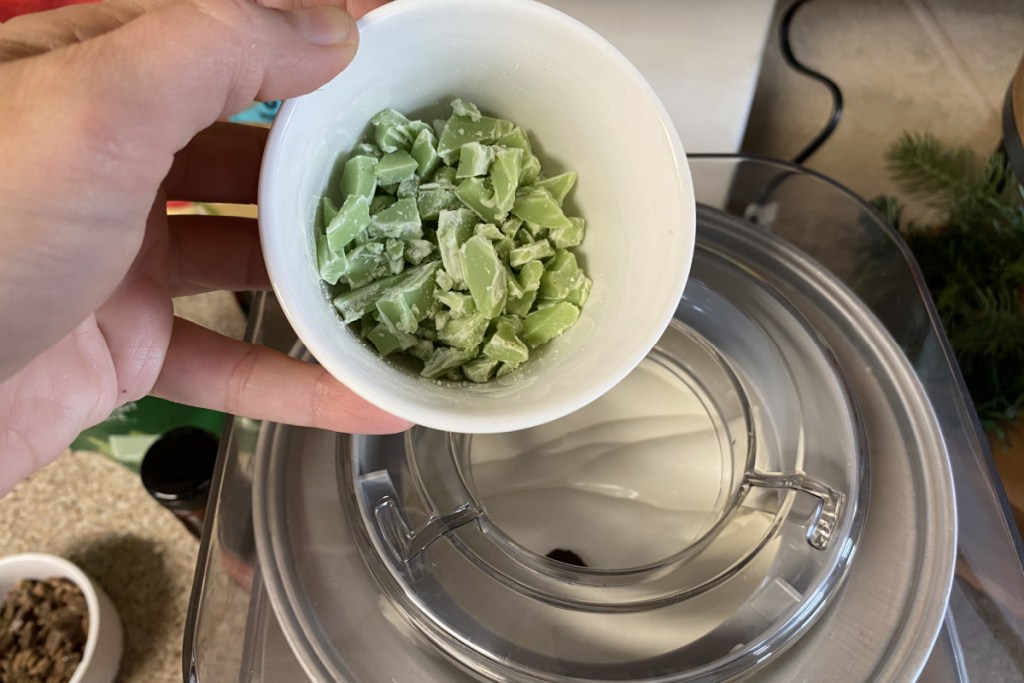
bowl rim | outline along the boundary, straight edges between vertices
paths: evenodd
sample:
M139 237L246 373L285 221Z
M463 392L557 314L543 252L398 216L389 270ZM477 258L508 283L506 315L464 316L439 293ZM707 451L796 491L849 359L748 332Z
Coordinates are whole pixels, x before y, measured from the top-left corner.
M630 83L631 91L660 123L673 161L673 184L677 189L678 212L681 217L679 247L682 253L677 271L664 279L664 291L669 293L656 313L657 323L634 337L633 350L623 354L618 364L578 391L540 407L520 405L511 411L466 413L444 406L441 402L415 401L390 391L386 383L368 379L349 371L342 357L330 351L331 344L323 337L323 333L280 286L285 277L275 276L285 264L276 261L267 235L276 231L263 229L274 218L264 218L275 213L278 200L271 180L278 176L284 151L282 142L293 116L306 100L306 96L286 100L272 125L261 166L259 186L260 234L272 288L288 320L319 362L352 392L372 404L395 415L431 428L466 433L491 433L521 430L560 418L585 406L609 391L640 363L668 327L691 270L696 238L696 200L686 154L670 115L650 83L630 60L606 38L582 22L558 9L533 0L395 0L368 13L357 22L360 31L369 29L397 15L444 11L446 7L458 6L464 11L529 13L581 36L591 46L613 62Z
M96 586L84 571L71 561L53 554L38 552L30 552L0 557L0 575L14 575L17 568L26 565L49 565L57 572L40 578L43 579L57 577L70 579L78 586L86 600L87 612L89 618L88 630L81 660L68 683L80 683L84 677L97 649L97 643L100 631L100 607ZM36 578L19 572L20 579Z

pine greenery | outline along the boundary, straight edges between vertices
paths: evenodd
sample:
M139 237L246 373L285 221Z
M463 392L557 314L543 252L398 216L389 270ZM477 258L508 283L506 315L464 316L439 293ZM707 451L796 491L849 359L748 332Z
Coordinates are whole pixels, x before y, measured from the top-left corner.
M1000 151L983 163L970 149L949 147L931 134L906 134L887 151L887 164L903 192L931 209L940 220L926 226L903 219L901 201L889 196L875 201L906 240L921 267L979 415L987 426L998 429L1003 422L1013 419L1024 404L1024 191Z

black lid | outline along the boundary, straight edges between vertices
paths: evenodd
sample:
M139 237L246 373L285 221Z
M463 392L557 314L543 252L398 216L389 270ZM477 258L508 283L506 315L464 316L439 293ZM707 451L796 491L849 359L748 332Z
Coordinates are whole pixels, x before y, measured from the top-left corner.
M163 505L173 510L191 510L201 508L206 504L218 450L218 439L204 430L193 427L181 427L168 432L151 445L144 456L140 470L143 485L151 495Z

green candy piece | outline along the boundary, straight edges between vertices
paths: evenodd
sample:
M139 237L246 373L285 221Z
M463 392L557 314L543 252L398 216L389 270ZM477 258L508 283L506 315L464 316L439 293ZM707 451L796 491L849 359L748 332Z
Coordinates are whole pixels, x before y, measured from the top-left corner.
M537 298L537 290L526 291L520 296L516 298L509 298L505 307L505 311L509 314L521 317L527 316L530 312Z
M473 359L478 355L478 348L460 349L440 346L436 348L426 361L420 375L429 378L437 378Z
M395 196L399 199L404 199L411 198L416 199L418 196L419 180L414 176L400 182L396 191Z
M486 383L492 379L501 361L482 356L462 364L462 369L466 379L475 383Z
M370 156L379 159L383 154L380 148L375 144L367 142L363 142L356 145L353 151L353 155L359 155Z
M519 283L518 277L508 265L504 263L505 259L503 259L503 266L506 282L507 295L510 300L522 297L525 291Z
M424 127L417 133L409 154L417 161L416 173L422 178L427 177L441 165L441 160L436 150L436 139L432 130L428 127Z
M378 278L389 274L390 270L386 259L383 255L384 244L374 241L370 241L358 245L345 254L347 267L343 275L345 281L351 288L358 288Z
M329 246L334 252L340 252L364 230L370 225L369 203L366 196L356 194L348 196L345 201L325 230Z
M438 340L453 347L465 349L470 348L478 348L482 342L490 321L488 317L478 312L472 315L461 317L450 317L445 325L438 328L437 333Z
M540 162L538 158L532 154L529 154L523 158L519 179L519 184L523 187L535 182L540 176L542 170Z
M544 265L538 260L528 262L521 267L519 271L519 284L524 291L537 291L539 287L540 281L545 269Z
M431 182L441 187L453 189L458 185L456 177L457 170L453 167L447 166L443 166L435 172Z
M563 249L580 245L582 243L585 233L585 220L582 218L569 216L568 218L571 224L569 227L554 228L549 231L548 238L555 248Z
M378 147L385 153L395 152L400 149L407 150L411 147L413 140L409 128L410 122L405 116L393 109L388 108L378 113L370 121L374 126L374 137Z
M547 190L535 186L516 196L511 213L529 223L533 223L546 228L570 227L571 223L564 214L559 204Z
M471 295L452 291L442 291L435 294L435 298L441 303L448 307L451 315L455 317L462 317L472 315L476 312L476 307L473 299Z
M579 271L570 291L566 297L565 300L580 308L585 304L589 297L592 287L592 281L581 271Z
M370 201L374 196L377 185L377 177L374 171L379 162L375 157L364 155L358 155L351 158L345 163L340 184L342 194L345 199L353 195L361 195Z
M371 342L382 356L387 356L397 351L403 351L413 347L419 342L413 334L397 333L392 330L384 323L377 323L365 336Z
M330 198L325 195L322 200L322 224L325 228L330 223L338 213L338 208Z
M492 241L497 241L502 239L506 236L493 224L487 223L480 223L475 226L473 234L482 236Z
M515 148L500 148L496 153L491 169L491 177L494 190L494 198L497 210L507 214L513 207L522 164L523 150Z
M466 282L465 278L460 249L472 234L475 218L474 214L470 210L463 208L449 211L442 210L438 220L437 241L444 268L455 284Z
M446 123L438 141L437 152L445 163L450 165L454 163L458 156L463 145L470 142L491 143L512 130L514 126L511 122L484 116L480 116L475 120L469 116L454 114Z
M462 203L476 213L486 223L499 223L506 217L497 207L489 179L475 177L463 180L457 187L455 191L457 196Z
M524 317L523 340L533 348L547 343L558 336L575 323L579 316L579 308L569 302L560 302L533 312Z
M505 302L507 291L503 265L492 243L484 237L476 235L467 240L460 249L463 263L465 279L476 305L478 312L490 318L500 313Z
M578 173L574 171L569 171L543 180L539 180L534 183L534 187L542 188L548 191L556 202L561 205L578 178Z
M331 285L335 285L344 273L347 268L347 264L345 256L343 252L336 252L330 248L326 236L322 235L317 237L316 242L316 251L319 274L324 281Z
M394 204L398 200L394 196L386 194L377 194L371 201L369 207L369 212L371 216L376 215L376 214Z
M414 177L417 167L417 161L406 151L402 149L385 154L374 166L374 173L380 185L388 185L395 184Z
M401 291L408 287L410 282L419 282L419 278L424 277L427 282L431 282L439 266L436 261L407 269L400 274L383 277L358 288L336 296L333 300L333 304L341 315L344 322L349 323L355 322L375 309L377 300L385 297L391 289L396 288Z
M577 277L580 272L574 254L565 250L558 250L541 278L539 286L539 296L545 299L558 300L564 300L573 288Z
M413 265L418 265L434 253L435 249L435 245L431 241L423 239L411 239L405 243L403 255L406 261Z
M482 114L476 105L460 98L451 101L451 106L453 113L460 116L467 117L472 121L478 122L482 119Z
M532 147L527 134L520 128L516 126L509 132L497 138L496 144L503 147L520 149L527 155L532 154Z
M423 236L421 219L419 214L416 200L412 198L403 198L396 201L390 206L380 211L371 217L368 231L371 236L378 237L389 237L406 240L411 239L418 239Z
M555 255L555 250L545 238L537 241L512 249L509 255L509 262L512 267L520 267L532 261L538 261Z
M478 142L470 142L463 145L460 150L459 162L456 173L456 178L460 179L487 175L495 156L495 150L490 145L483 145Z
M508 324L500 325L482 349L484 355L495 360L518 366L529 358L529 350L525 343L517 336L514 329Z
M453 189L438 187L425 188L421 184L417 198L417 203L422 220L438 220L441 211L461 208L462 204Z

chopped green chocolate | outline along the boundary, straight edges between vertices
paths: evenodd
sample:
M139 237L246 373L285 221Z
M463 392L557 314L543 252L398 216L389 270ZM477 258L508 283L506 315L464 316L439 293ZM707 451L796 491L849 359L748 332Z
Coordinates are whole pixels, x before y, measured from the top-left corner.
M322 225L326 228L338 213L338 208L332 200L328 196L324 196L322 200Z
M551 244L545 239L542 239L511 250L509 258L511 267L517 267L522 266L532 261L537 261L548 258L554 255L555 251Z
M333 251L340 252L361 232L370 225L369 203L366 197L362 195L350 195L346 200L333 219L325 228L325 233L330 247Z
M421 184L418 194L417 201L420 215L423 220L438 220L442 210L452 210L464 207L454 191L449 188L435 187L425 188Z
M410 153L417 163L416 174L422 178L426 178L440 166L441 160L436 150L436 139L432 130L428 126L419 131L411 148Z
M416 160L406 150L398 150L386 154L377 162L374 168L374 173L380 185L388 185L412 178L416 171L418 165Z
M409 121L405 116L393 109L386 109L374 116L371 121L375 128L374 133L375 141L380 150L386 153L394 152L399 149L409 150L413 141L409 126Z
M520 339L511 325L499 325L496 331L482 348L484 355L495 360L518 366L529 358L529 350L525 343Z
M497 223L502 221L506 215L501 213L497 206L493 190L489 179L474 177L463 180L456 188L456 194L463 204L473 210L484 222Z
M541 278L539 286L539 296L545 299L562 300L566 298L572 290L579 272L578 266L574 255L566 250L559 250L549 264Z
M507 289L503 266L493 245L486 237L475 235L466 241L460 249L462 257L465 279L478 311L489 318L499 315L505 303Z
M346 199L353 195L363 195L368 201L373 198L377 187L377 177L374 170L378 164L377 158L365 155L351 157L345 164L340 184L343 196Z
M500 137L510 132L514 127L511 122L484 116L473 117L464 115L454 114L446 123L438 142L437 152L445 163L452 165L456 160L463 145L470 142L493 143Z
M472 234L475 221L472 212L464 208L451 211L442 211L439 216L437 235L439 249L445 270L456 284L465 282L464 273L460 248Z
M396 201L390 206L373 215L370 220L369 229L370 235L376 237L384 236L407 240L420 238L423 236L422 225L416 201L412 198L403 198Z
M478 142L468 142L461 147L458 167L456 173L456 178L460 179L487 175L495 156L494 148L488 145L483 145Z
M431 123L410 119L390 108L371 118L373 140L359 143L343 166L340 182L341 207L325 194L315 224L316 265L341 319L382 356L396 355L421 366L420 375L442 381L483 383L507 375L528 361L531 351L557 337L576 321L593 285L570 250L581 244L585 234L585 220L564 214L563 203L578 179L574 170L545 177L526 132L509 121L484 115L473 103L455 99L449 118Z
M491 380L500 364L500 361L484 356L470 361L463 364L462 369L467 380L477 383L485 383Z
M564 214L559 204L547 190L535 186L527 191L516 196L512 210L512 214L527 222L536 224L542 227L549 228L570 227L571 223Z
M577 217L569 217L570 226L551 229L548 236L550 241L556 248L563 249L577 246L582 243L585 232L585 223L584 219Z
M547 179L537 181L534 185L548 191L556 202L557 202L560 206L576 182L578 175L576 171L570 171L552 177Z
M425 363L421 375L428 378L436 378L451 370L459 367L477 357L478 349L474 348L462 349L442 346L436 347Z
M522 163L523 150L514 148L500 148L495 155L492 170L492 183L494 191L494 199L497 210L506 214L512 209L515 198L515 192L518 186Z
M343 251L335 251L330 248L328 241L325 235L321 235L317 237L317 250L316 248L318 268L321 278L330 285L336 284L347 268L347 264L345 255Z
M523 337L524 341L534 348L548 342L558 336L575 323L578 318L580 309L571 303L565 302L560 302L533 312L527 315L524 320Z

